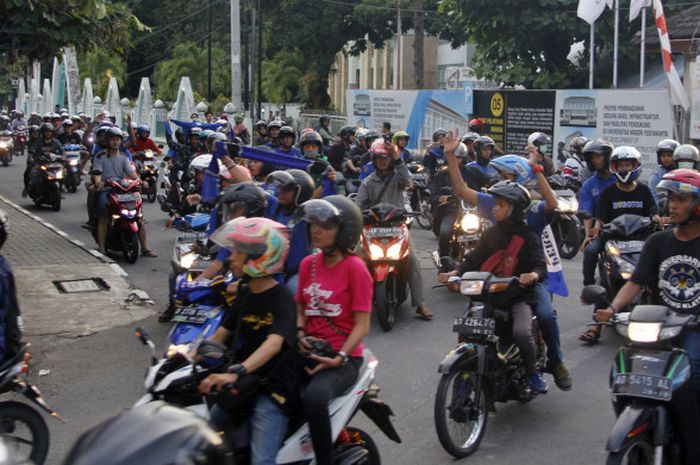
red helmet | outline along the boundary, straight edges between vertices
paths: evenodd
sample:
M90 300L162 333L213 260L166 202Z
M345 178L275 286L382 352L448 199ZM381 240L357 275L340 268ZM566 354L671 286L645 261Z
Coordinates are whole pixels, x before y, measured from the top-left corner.
M372 158L380 157L385 158L390 158L391 155L386 145L384 139L378 138L371 144L370 151Z
M221 115L220 113L219 119L222 119L228 121L228 115L224 113L222 113Z
M667 196L669 192L674 192L680 194L689 194L694 197L694 201L690 208L690 216L694 219L700 219L700 173L692 169L677 169L665 174L657 186L657 193L661 197Z
M470 119L468 127L469 126L469 131L479 132L481 128L483 125L482 121L476 118L475 118L471 120Z

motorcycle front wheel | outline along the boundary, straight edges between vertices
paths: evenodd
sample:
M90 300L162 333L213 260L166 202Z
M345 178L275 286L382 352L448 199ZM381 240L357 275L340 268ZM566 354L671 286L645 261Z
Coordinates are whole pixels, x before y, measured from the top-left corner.
M123 245L122 251L125 259L128 263L132 264L136 262L138 258L139 254L139 241L138 234L135 232L125 230L123 233Z
M61 191L60 186L51 186L49 189L49 202L48 202L51 206L52 210L57 212L60 211L61 205Z
M582 239L580 232L573 221L567 221L559 219L553 227L555 238L561 257L567 259L571 259L575 257L580 247Z
M643 439L634 442L625 449L619 452L613 453L609 453L606 465L650 465L654 464L654 446L645 440Z
M434 418L437 435L442 446L448 453L457 458L462 458L470 455L477 450L486 430L488 415L485 392L483 388L483 383L476 383L476 374L472 371L456 369L441 376L437 391L434 412ZM474 405L477 389L481 390L479 397L479 405Z
M9 451L10 460L16 460L12 463L32 463L38 465L42 465L46 458L49 446L49 430L41 414L27 404L13 401L0 402L0 437Z
M67 180L66 186L66 190L70 193L76 193L79 182L75 173L70 173Z
M149 187L147 193L147 199L150 203L154 203L157 197L157 189L156 180L151 180L153 181L149 182Z
M386 332L392 330L396 317L396 310L387 298L388 294L387 290L388 286L388 280L380 282L376 282L374 286L374 294L373 311L376 315L381 328Z

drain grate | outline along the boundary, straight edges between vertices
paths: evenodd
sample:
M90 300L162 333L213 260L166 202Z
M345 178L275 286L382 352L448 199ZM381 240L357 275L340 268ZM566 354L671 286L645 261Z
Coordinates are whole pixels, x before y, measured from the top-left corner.
M62 293L78 293L91 292L108 291L111 287L101 278L89 278L87 279L65 280L60 280L52 281L55 287Z

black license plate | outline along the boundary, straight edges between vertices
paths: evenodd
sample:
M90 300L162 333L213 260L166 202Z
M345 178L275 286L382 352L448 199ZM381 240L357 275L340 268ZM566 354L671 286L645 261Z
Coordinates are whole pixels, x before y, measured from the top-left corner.
M458 236L457 241L459 243L470 242L478 240L478 235L474 234L465 234Z
M198 238L200 233L196 232L182 232L178 234L178 241L181 242L196 242Z
M63 164L59 163L51 163L47 165L48 170L49 169L63 169Z
M194 307L181 307L176 310L171 321L184 323L197 324L202 324L208 319L212 309L208 308Z
M495 334L496 324L495 319L489 318L463 317L455 317L453 321L453 332L454 332L469 336L486 336Z
M648 398L658 400L667 401L671 399L672 395L672 380L668 378L654 375L627 373L616 375L613 382L613 394Z
M118 202L131 202L136 201L140 199L140 195L138 194L121 194L117 195Z

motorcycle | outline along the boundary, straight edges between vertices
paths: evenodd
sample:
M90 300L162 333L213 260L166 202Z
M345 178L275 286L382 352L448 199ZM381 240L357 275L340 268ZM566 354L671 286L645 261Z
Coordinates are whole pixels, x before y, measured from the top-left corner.
M14 152L14 145L12 132L9 130L0 131L0 161L4 167L7 167L12 160L12 156Z
M613 406L617 419L608 438L606 447L609 465L628 463L643 464L664 464L675 465L696 463L700 454L700 411L698 407L696 389L692 379L690 359L685 351L680 348L681 337L691 331L696 331L700 325L696 316L677 313L662 305L637 305L629 316L628 336L629 342L620 348L614 360L610 375ZM606 308L609 304L603 288L594 285L585 287L582 292L582 302Z
M417 163L410 163L407 167L412 174L413 186L411 190L410 203L411 207L414 212L420 212L420 215L416 216L416 220L421 229L430 230L433 225L433 218L431 206L431 195L428 182L428 175L423 166Z
M142 181L142 187L141 192L151 203L155 202L157 195L157 183L159 172L157 160L155 153L151 150L146 150L136 154L135 159L139 160L139 175Z
M82 173L81 164L81 154L82 146L75 144L64 145L64 153L63 158L66 174L64 184L68 192L75 193L81 182Z
M603 287L609 296L615 296L625 283L632 275L641 255L644 242L655 229L653 221L649 218L636 215L624 214L602 227L601 238L605 245L598 258L598 284ZM650 297L648 289L644 288L641 294L627 307L616 313L613 322L615 329L621 336L626 337L630 312L635 305L649 303Z
M47 425L40 413L29 404L15 401L0 401L0 437L11 459L9 463L29 463L40 465L44 463L49 449L50 435ZM0 393L13 392L19 393L56 419L62 421L59 415L48 406L38 388L26 381L26 374L28 370L28 361L31 357L28 353L29 344L25 344L18 353L0 365Z
M27 128L23 126L18 126L13 134L14 155L19 156L23 155L26 147L27 135Z
M568 187L567 181L560 175L554 175L549 178L549 182L557 198L556 216L551 225L552 231L561 257L567 259L571 259L576 256L583 240L584 232L583 224L577 214L579 205L576 193Z
M528 402L535 397L531 389L518 348L512 338L509 306L512 300L520 292L517 277L497 277L487 272L466 272L461 277L453 276L446 286L457 286L460 293L468 298L464 315L453 319L453 331L458 333L458 345L445 356L438 368L441 377L437 390L434 411L435 424L439 440L443 448L454 457L461 458L472 454L477 450L485 433L489 411L495 412L495 403L513 400ZM533 318L533 333L536 345L536 367L541 370L546 366L544 344L537 325L537 319Z
M33 175L28 193L37 207L48 203L54 211L60 211L62 198L61 194L64 177L64 168L61 156L56 154L48 153L39 156L33 170L39 170L41 174L41 178L40 185L36 186Z
M138 233L143 216L142 209L142 201L140 193L140 180L125 179L120 181L107 180L105 184L108 194L107 207L109 214L109 223L107 229L106 249L117 252L121 252L128 263L134 263L138 260L140 245ZM94 239L97 241L97 227L95 219L91 228ZM92 172L96 175L102 174L99 172Z
M335 441L335 463L348 465L381 464L379 450L370 436L358 428L347 426L358 410L364 412L389 439L401 444L401 440L391 422L392 409L378 398L379 388L374 382L378 361L369 349L364 349L363 362L354 385L339 397L332 400L328 407ZM148 370L144 384L147 392L133 407L138 408L152 402L162 400L181 406L205 419L209 418L207 400L198 393L198 383L212 373L221 372L223 366L227 365L227 347L207 340L195 341L196 354L204 360L199 364L188 359L186 352L178 351L170 358L158 359L153 341L143 330L137 328L136 333L143 344L149 347L151 354L151 366ZM309 440L310 435L307 423L303 423L287 435L277 455L276 464L312 464L314 458L313 447Z
M363 211L364 223L361 240L363 251L369 269L374 281L373 313L377 315L379 324L384 331L392 330L396 317L396 311L407 298L408 294L409 213L402 209L389 204L381 203L364 212Z
M163 179L161 182L161 188L163 189L165 197L170 204L174 206L179 206L186 194L182 184L183 170L177 168L165 162L161 162L161 166L163 169Z

